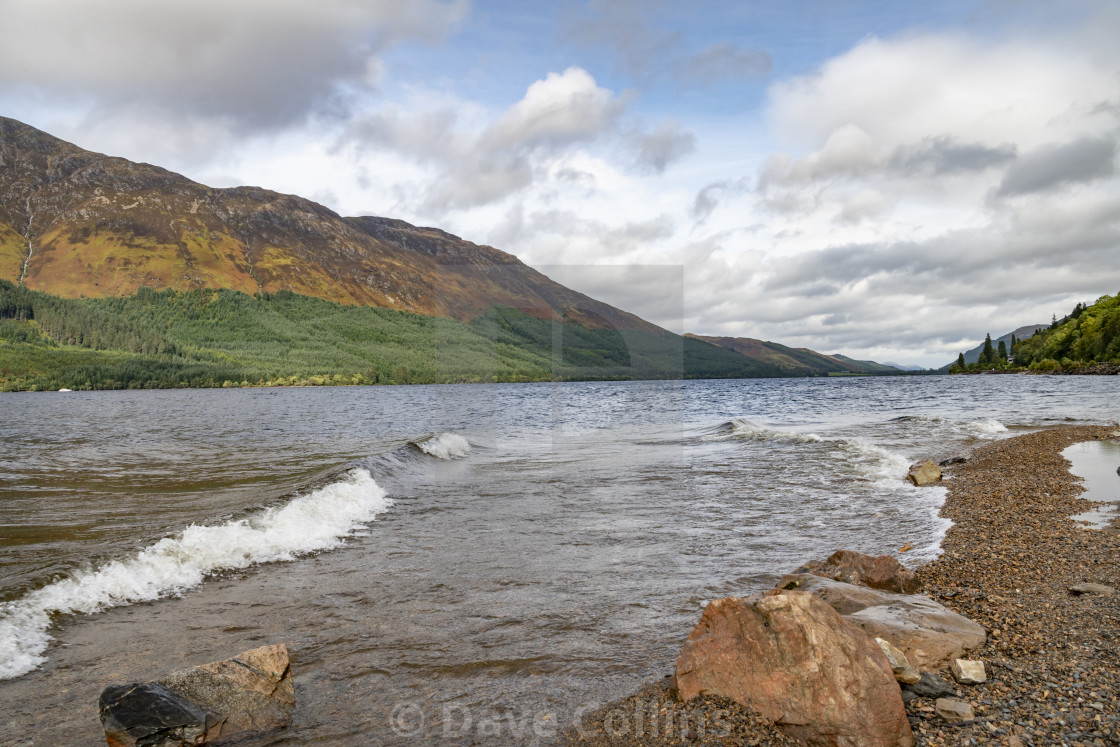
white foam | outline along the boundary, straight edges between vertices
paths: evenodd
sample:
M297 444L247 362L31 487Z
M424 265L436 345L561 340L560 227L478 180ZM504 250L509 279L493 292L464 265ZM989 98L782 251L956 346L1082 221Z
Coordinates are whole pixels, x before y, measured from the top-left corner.
M439 459L448 460L465 457L470 453L471 449L468 439L453 433L445 432L434 436L417 441L415 445L424 452Z
M823 441L819 435L812 433L804 433L770 428L756 424L744 418L737 418L730 421L717 433L707 435L701 439L705 441L720 441L735 439L797 443L809 443Z
M367 470L355 469L344 479L251 517L215 526L190 526L176 537L162 539L129 559L112 561L96 569L56 581L17 600L0 605L0 680L22 675L41 665L50 640L48 632L55 614L91 614L113 607L166 597L193 588L215 571L244 568L259 563L290 560L306 553L333 548L393 504Z
M857 472L870 479L892 486L904 478L909 468L910 462L902 453L890 451L872 442L859 438L838 439L838 444L842 450L853 457L853 463Z
M965 432L977 439L994 439L998 438L1009 430L1002 423L994 419L989 418L976 421L967 422L962 425Z

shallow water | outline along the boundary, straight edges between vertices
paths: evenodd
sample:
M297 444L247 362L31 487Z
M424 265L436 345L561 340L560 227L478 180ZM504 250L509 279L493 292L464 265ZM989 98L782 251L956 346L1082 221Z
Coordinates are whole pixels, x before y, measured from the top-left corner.
M616 697L665 674L707 599L762 590L794 566L842 547L878 554L914 544L902 560L911 565L935 556L947 523L937 516L945 488L913 488L902 480L909 462L958 454L983 441L1058 423L1112 423L1118 415L1115 377L1004 376L604 383L140 392L0 394L0 675L0 744L88 744L101 740L95 701L102 687L220 658L264 643L287 642L292 655L298 702L295 726L252 744L520 743L548 737L590 703Z
M1086 523L1090 528L1099 529L1106 527L1117 515L1117 505L1120 501L1120 442L1106 441L1096 441L1073 444L1061 453L1071 463L1070 472L1081 479L1085 490L1079 497L1107 504L1097 508L1071 516L1072 520Z

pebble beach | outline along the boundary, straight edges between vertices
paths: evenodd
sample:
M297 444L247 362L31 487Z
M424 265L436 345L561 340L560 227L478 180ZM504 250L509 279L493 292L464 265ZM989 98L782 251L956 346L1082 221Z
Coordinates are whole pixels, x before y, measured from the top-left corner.
M942 543L943 555L917 570L924 594L983 625L989 631L987 644L969 655L986 663L987 681L974 685L956 685L960 699L972 705L973 720L950 724L936 713L933 699L916 697L905 704L917 745L1060 745L1101 747L1120 744L1120 595L1072 592L1070 588L1087 583L1120 588L1120 529L1115 521L1103 529L1089 529L1069 518L1094 506L1079 496L1083 489L1060 452L1072 443L1120 437L1116 427L1059 427L986 444L946 470L947 499L940 513L954 522ZM564 745L798 745L754 712L726 699L703 696L686 705L675 701L667 678L588 715L563 733ZM946 670L939 675L952 684L952 675Z

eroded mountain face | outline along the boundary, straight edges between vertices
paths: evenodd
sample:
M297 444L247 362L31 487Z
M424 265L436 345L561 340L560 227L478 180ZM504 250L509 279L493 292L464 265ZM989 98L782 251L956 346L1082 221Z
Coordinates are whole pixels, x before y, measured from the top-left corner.
M286 290L348 304L378 306L469 321L493 304L509 305L541 318L561 318L587 326L658 331L654 325L560 285L506 253L469 242L437 229L416 227L402 221L375 217L345 218L310 200L254 187L213 189L161 168L87 151L14 120L0 117L0 277L64 297L127 295L144 286L160 289L228 288L250 293Z

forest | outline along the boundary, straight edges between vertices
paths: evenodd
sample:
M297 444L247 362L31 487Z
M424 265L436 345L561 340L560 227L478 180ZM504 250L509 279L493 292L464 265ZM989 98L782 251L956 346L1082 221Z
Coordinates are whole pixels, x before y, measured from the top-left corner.
M728 350L676 334L586 328L576 324L541 320L511 307L494 306L469 323L375 307L349 306L286 291L254 296L231 290L176 291L142 288L132 296L67 300L0 280L0 391L262 386L461 383L607 379L735 378L779 375L764 365Z
M977 363L965 364L962 353L949 369L950 373L964 373L1007 370L1012 371L1069 372L1103 364L1120 365L1120 294L1116 296L1103 295L1093 304L1078 303L1068 315L1061 319L1054 319L1049 329L1042 329L1033 336L1019 340L1013 339L1009 350L1003 341L994 347L989 334Z

